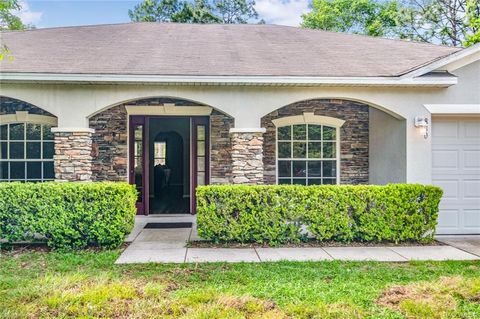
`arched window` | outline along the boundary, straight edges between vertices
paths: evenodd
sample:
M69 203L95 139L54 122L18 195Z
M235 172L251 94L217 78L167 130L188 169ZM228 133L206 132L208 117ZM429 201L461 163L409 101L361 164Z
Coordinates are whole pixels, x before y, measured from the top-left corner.
M277 180L278 184L297 184L304 185L339 184L340 155L340 128L345 121L338 119L314 115L313 113L304 113L304 115L281 118L273 121L277 128Z
M54 167L53 163L54 147L54 138L50 128L56 125L56 118L46 116L30 114L26 112L18 112L15 114L0 115L0 181L46 181L54 179Z

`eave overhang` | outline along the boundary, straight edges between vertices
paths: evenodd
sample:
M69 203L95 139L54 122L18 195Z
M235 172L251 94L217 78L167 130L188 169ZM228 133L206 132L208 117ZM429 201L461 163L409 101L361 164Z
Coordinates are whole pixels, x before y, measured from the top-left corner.
M41 73L0 73L0 83L23 83L27 82L36 83L55 83L110 84L150 84L173 85L216 85L253 86L384 86L407 87L448 87L457 84L457 78L449 74L430 76L404 77L339 77L291 76L179 76L146 75L118 74L63 74Z

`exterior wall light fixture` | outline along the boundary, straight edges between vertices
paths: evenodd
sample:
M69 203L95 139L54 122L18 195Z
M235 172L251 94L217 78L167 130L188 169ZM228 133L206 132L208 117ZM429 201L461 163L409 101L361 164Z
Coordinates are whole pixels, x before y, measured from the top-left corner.
M427 117L425 117L417 116L416 118L415 116L415 121L414 123L415 127L419 128L425 139L427 139L429 135L428 128L429 125L429 121Z

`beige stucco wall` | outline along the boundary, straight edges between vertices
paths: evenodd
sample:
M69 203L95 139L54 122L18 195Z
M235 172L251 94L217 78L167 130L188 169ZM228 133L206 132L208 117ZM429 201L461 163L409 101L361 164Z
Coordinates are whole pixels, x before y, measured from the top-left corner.
M406 182L431 183L431 139L425 139L414 126L414 116L432 117L423 104L455 104L462 103L471 104L480 103L479 83L480 61L453 72L458 76L458 84L449 88L393 87L301 87L215 86L177 86L134 84L73 84L1 83L0 94L6 96L26 101L40 107L57 116L59 127L88 127L88 117L100 111L123 102L143 98L164 96L188 99L209 105L234 117L236 128L259 128L261 117L278 108L297 101L314 98L328 98L349 99L364 102L405 121L405 145L394 145L400 148L405 147L407 165L405 175Z
M406 121L403 119L398 119L384 112L374 108L369 108L369 183L372 184L402 183L406 182L406 171L407 167L406 158Z

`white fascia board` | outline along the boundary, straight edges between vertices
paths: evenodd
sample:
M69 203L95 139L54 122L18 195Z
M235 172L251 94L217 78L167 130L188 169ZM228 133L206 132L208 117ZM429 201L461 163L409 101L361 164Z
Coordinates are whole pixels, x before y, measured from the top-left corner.
M424 104L425 108L432 114L480 114L480 104Z
M407 73L399 77L403 79L410 78L414 78L442 68L448 65L459 61L465 59L467 64L472 63L480 59L480 42L465 49L458 51L438 60L432 62L424 66ZM458 69L458 65L462 66L464 65L456 63Z
M427 78L373 77L320 77L288 76L170 76L148 75L128 75L114 74L110 75L88 74L52 74L30 73L0 73L0 81L11 82L19 81L38 82L61 82L104 83L147 83L185 85L205 84L210 85L282 85L303 86L331 85L366 86L428 86L447 87L457 83L457 79L451 76Z

